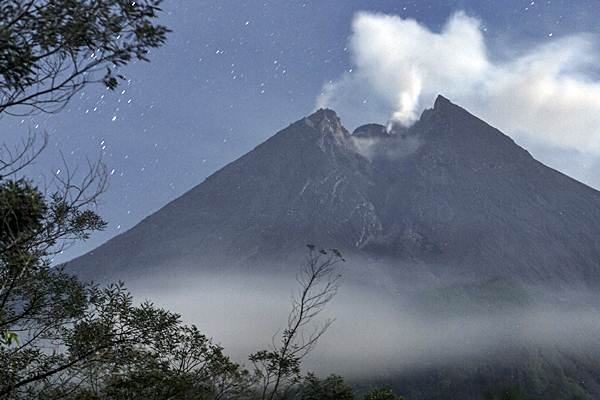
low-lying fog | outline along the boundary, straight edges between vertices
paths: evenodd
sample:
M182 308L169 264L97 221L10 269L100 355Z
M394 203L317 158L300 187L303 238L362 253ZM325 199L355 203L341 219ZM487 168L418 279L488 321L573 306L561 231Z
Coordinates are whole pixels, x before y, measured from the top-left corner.
M350 378L383 376L389 373L440 366L477 359L488 359L507 357L514 350L521 348L551 347L565 352L588 353L600 348L600 315L595 307L551 304L537 302L485 311L444 313L430 312L400 291L396 294L377 286L367 287L343 281L339 292L315 323L323 322L328 316L336 319L305 363L305 369L321 374L338 373ZM239 362L248 366L247 355L270 344L274 333L284 327L290 304L291 293L296 289L294 278L265 276L203 276L165 279L159 284L140 281L131 287L138 299L147 298L182 315L185 321L196 324L202 331L224 347L226 352Z

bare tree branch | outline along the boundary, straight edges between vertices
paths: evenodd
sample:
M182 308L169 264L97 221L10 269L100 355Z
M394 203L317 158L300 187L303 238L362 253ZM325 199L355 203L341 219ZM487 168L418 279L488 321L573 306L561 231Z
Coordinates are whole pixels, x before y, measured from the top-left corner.
M312 245L308 245L309 250L305 262L296 278L299 285L298 292L293 296L291 308L287 321L287 326L282 332L279 345L273 339L273 345L271 351L263 350L251 355L250 359L262 380L261 400L272 400L278 397L283 387L284 391L289 390L289 384L295 382L299 379L301 362L314 348L318 341L333 323L333 319L328 319L320 324L314 324L313 329L308 328L329 302L333 299L337 292L341 275L337 272L337 265L344 260L338 250L334 249L326 250L322 249L318 250Z
M150 49L160 47L165 41L168 28L156 23L162 0L109 0L105 1L83 0L6 0L0 3L0 115L28 115L41 112L54 113L62 110L73 96L89 83L103 83L108 89L114 89L123 77L118 70L135 60L148 61L147 55Z

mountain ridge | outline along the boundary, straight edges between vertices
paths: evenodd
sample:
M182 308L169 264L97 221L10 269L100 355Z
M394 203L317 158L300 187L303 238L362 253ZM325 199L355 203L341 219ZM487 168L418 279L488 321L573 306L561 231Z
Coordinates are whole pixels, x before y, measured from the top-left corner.
M387 258L399 263L415 262L435 265L435 274L460 276L465 279L504 276L533 283L549 280L567 283L587 284L599 282L600 244L583 245L580 238L600 236L600 193L538 162L509 137L439 95L432 109L426 110L415 124L381 140L348 133L334 110L322 109L291 124L243 156L214 173L197 186L144 220L134 228L69 264L87 270L82 276L131 277L128 271L171 262L197 264L199 269L210 268L209 264L249 264L270 259L283 262L305 243L325 243L371 259ZM120 265L110 273L106 266L109 260ZM578 237L569 238L566 232Z
M366 124L349 133L333 110L321 109L287 126L243 156L215 172L205 180L131 229L66 265L86 280L103 281L124 280L158 297L170 291L209 292L198 303L219 302L219 312L229 306L253 313L249 302L264 294L269 301L278 303L273 288L294 275L308 243L340 249L346 258L342 298L351 310L338 309L347 328L337 340L341 343L358 331L374 336L373 328L400 332L388 342L362 337L349 348L330 341L328 350L339 349L353 354L329 354L343 359L365 355L356 348L383 354L368 378L392 387L416 400L439 398L480 399L484 389L517 386L525 387L531 399L594 399L600 395L600 372L593 361L600 352L600 343L594 342L600 322L594 319L600 304L600 240L600 192L540 163L505 134L441 96L412 126ZM210 293L232 284L243 292L243 304L235 305L230 294L210 299ZM383 307L392 309L384 321L364 327ZM397 368L385 368L392 354L398 355ZM407 370L401 358L419 355ZM407 338L415 328L419 341ZM570 326L565 335L561 321Z

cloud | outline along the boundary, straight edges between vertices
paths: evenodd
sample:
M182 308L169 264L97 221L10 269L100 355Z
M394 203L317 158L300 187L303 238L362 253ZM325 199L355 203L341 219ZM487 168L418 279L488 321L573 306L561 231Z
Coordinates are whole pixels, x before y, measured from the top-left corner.
M582 34L557 39L553 38L526 51L501 60L490 58L479 20L459 11L452 15L440 32L435 32L411 19L404 19L398 16L374 13L360 12L354 16L350 46L354 68L335 81L325 84L316 106L326 106L336 109L344 120L352 124L392 120L408 125L415 121L424 108L431 107L436 94L442 94L517 139L527 136L529 142L533 138L546 146L568 149L600 156L600 80L594 77L600 62L600 53L591 36Z

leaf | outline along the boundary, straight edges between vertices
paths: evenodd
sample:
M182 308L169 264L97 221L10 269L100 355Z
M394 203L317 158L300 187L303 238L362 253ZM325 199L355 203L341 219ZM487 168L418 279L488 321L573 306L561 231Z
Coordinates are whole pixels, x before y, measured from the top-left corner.
M10 346L13 342L14 343L17 345L19 344L19 338L17 334L13 332L9 331L5 331L3 337L4 335L4 340L6 344Z

